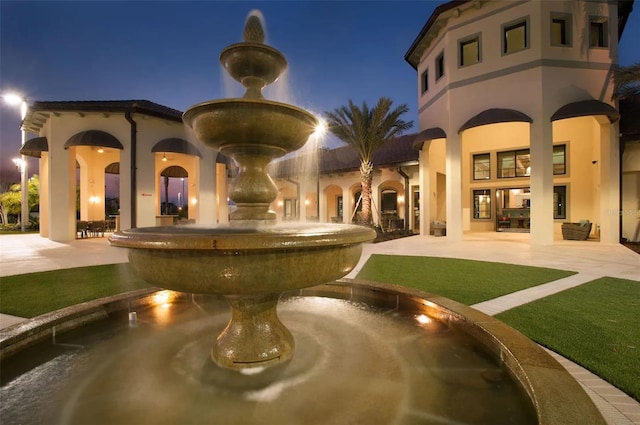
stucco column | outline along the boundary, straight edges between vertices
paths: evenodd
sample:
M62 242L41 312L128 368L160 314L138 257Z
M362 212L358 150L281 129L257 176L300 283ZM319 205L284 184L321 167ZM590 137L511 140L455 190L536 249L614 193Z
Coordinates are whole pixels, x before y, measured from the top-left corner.
M372 184L371 192L371 196L372 220L374 225L377 224L382 225L381 220L382 218L380 212L380 198L381 200L380 191L380 175L374 171L374 176Z
M553 145L552 124L548 118L549 114L542 113L536 116L543 117L532 122L530 130L531 197L530 244L539 246L552 245L554 240L553 193Z
M189 204L190 209L189 218L196 219L197 224L210 225L216 224L219 220L219 201L226 205L226 190L223 196L225 197L218 200L218 195L216 190L218 177L216 159L219 153L211 149L203 149L201 158L195 157L196 168L193 183L196 183L196 191L189 191L189 198L187 202L191 203L191 198L195 197L198 203L194 206ZM197 211L192 217L191 208L195 206ZM190 177L189 184L191 189L192 180ZM223 172L226 173L226 166Z
M342 187L343 209L343 223L350 224L354 206L353 201L353 197L349 188L350 187Z
M229 223L228 193L227 170L226 164L222 163L216 163L215 167L216 171L215 192L217 211L216 219L218 223Z
M321 181L318 183L316 183L318 207L318 222L323 223L329 222L329 219L327 215L327 195L325 189L322 185Z
M67 242L75 239L76 231L76 189L75 166L75 147L64 150L65 140L59 140L50 133L49 142L49 165L48 169L49 197L52 206L49 210L49 228L50 240L58 242Z
M599 178L600 196L600 241L606 243L619 243L620 239L619 202L620 184L619 175L620 177L618 128L618 123L611 124L606 117L597 117L600 124L600 174Z
M120 153L120 172L119 191L120 213L119 217L120 221L120 229L123 230L130 229L132 224L131 215L130 211L132 210L131 198L131 146L129 142L123 144L124 148Z
M50 212L52 208L51 202L49 198L50 187L49 186L49 157L48 152L42 152L39 162L40 183L40 187L39 191L40 195L40 209L39 228L40 236L48 238L49 236L49 224Z
M419 212L420 216L419 220L420 234L423 236L428 236L430 232L430 224L431 220L430 209L430 203L432 202L431 189L429 155L430 141L426 141L419 153L419 179L420 201Z
M446 203L446 237L454 241L461 241L463 237L462 197L462 140L461 135L456 132L451 132L446 141Z

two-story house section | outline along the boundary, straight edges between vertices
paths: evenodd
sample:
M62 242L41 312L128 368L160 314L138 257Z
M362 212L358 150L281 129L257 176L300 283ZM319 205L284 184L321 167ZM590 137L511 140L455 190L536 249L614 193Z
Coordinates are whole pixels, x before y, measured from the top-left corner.
M465 231L530 232L531 244L546 245L561 237L561 223L588 220L593 223L591 236L606 242L618 242L620 229L619 216L610 212L619 207L620 179L618 112L613 101L612 69L617 63L619 39L633 2L601 1L474 1L450 1L437 7L405 55L405 60L417 71L420 132L415 144L420 151L420 186L425 200L421 205L421 228L426 229L431 220L446 217L448 237L459 240Z

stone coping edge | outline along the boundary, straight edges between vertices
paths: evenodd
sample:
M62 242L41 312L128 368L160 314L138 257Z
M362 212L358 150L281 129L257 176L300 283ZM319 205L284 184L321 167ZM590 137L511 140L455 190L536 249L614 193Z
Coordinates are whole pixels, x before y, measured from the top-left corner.
M518 331L495 318L465 305L441 296L397 285L353 279L342 279L315 288L349 285L355 289L359 298L369 292L373 298L379 299L400 294L405 296L390 301L396 303L409 303L423 311L427 315L457 328L471 336L500 360L528 395L535 409L539 425L586 425L606 425L605 419L583 388L561 364L536 343Z
M151 288L133 291L102 298L81 303L31 318L0 330L0 361L28 347L48 338L54 338L58 334L74 329L91 322L106 318L110 313L140 305L145 305L151 302L150 297L160 289Z
M318 296L338 298L347 300L355 296L360 302L369 298L377 304L386 303L396 308L409 307L467 333L504 364L511 375L522 387L532 402L540 425L584 425L605 425L606 421L582 387L554 358L526 336L497 319L458 302L433 294L397 285L354 279L341 279L336 281L300 290L287 292L283 296ZM32 318L0 330L0 361L38 342L97 320L105 318L111 313L150 304L153 295L160 288L151 288L129 292L82 303Z

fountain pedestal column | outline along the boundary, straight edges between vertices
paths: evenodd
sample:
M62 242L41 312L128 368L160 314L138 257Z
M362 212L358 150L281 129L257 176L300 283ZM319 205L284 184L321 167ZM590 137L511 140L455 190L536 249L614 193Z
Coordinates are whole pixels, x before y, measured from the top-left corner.
M227 326L217 339L211 353L212 359L220 366L231 369L238 369L252 367L270 366L287 360L292 356L295 345L294 339L290 331L282 324L277 315L277 304L280 297L279 292L269 294L243 295L226 295L225 297L231 309L231 319Z

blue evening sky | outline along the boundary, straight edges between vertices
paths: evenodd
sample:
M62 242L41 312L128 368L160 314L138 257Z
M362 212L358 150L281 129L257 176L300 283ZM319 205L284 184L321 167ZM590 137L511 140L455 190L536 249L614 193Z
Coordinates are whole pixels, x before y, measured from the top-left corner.
M225 78L218 62L219 52L229 44L241 41L244 22L251 9L261 9L265 19L268 43L285 54L289 63L287 78L266 97L291 102L318 114L345 105L350 98L358 104L366 100L371 106L382 96L391 97L396 105L406 103L411 108L405 119L414 120L417 131L417 80L415 71L404 60L404 55L436 6L443 2L433 1L171 1L3 1L0 6L0 93L17 92L26 95L29 101L97 100L144 99L184 111L192 104L243 93L226 90L226 86L241 87ZM0 171L15 173L11 159L17 156L20 140L18 107L1 106ZM636 5L625 30L620 51L620 64L627 65L640 61L640 49L636 46L640 36L640 6ZM37 171L37 161L30 162L32 172Z

